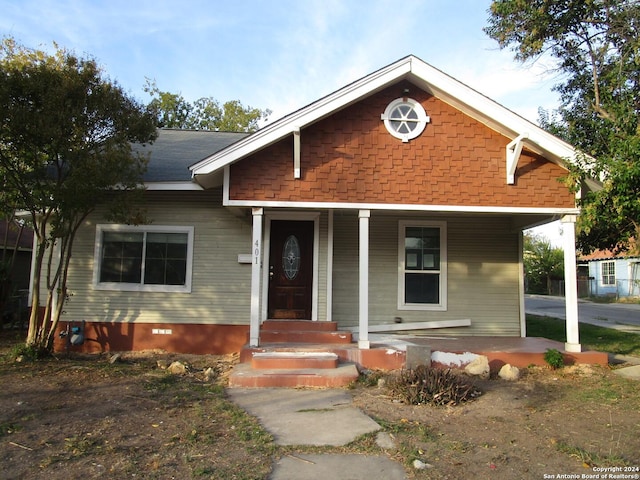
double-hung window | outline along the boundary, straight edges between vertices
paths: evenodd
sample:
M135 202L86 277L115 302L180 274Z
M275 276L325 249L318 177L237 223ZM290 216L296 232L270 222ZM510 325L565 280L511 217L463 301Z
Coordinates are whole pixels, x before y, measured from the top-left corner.
M398 308L406 310L446 310L446 224L442 222L432 222L410 221L400 221L399 228L399 275Z
M193 227L164 226L142 226L138 227L118 225L98 225L96 232L94 282L95 288L111 290L178 292L190 292L193 249Z
M607 286L616 284L615 261L608 261L606 262L602 262L601 266L602 268L602 285L607 285Z

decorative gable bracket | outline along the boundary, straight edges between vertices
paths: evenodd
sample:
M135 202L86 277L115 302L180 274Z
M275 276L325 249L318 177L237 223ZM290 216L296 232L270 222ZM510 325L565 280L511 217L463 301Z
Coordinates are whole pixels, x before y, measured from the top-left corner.
M525 139L529 138L529 133L522 133L506 146L506 167L507 175L506 182L511 185L515 183L515 173L517 166L524 144Z
M301 132L299 127L294 127L293 132L293 144L294 148L293 151L294 159L293 157L294 165L294 178L297 179L301 178L300 157L301 153Z

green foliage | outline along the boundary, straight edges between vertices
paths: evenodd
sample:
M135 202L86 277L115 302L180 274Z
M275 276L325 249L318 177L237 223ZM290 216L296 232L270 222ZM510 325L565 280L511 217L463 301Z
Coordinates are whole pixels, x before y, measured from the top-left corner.
M389 382L389 389L396 396L408 404L417 405L429 404L443 406L453 406L463 402L472 400L481 394L480 390L459 375L448 369L431 368L424 365L420 365L413 369L403 370Z
M544 356L544 360L551 368L556 369L561 368L564 364L564 358L562 353L556 349L546 349Z
M27 343L41 349L51 349L55 330L67 296L66 285L68 264L76 231L97 205L126 197L125 193L139 190L147 159L132 152L131 144L151 142L156 134L154 119L142 105L126 95L118 85L106 78L94 59L79 57L57 46L52 54L18 45L13 39L5 38L0 46L0 212L23 210L29 214L38 244L34 261L34 294ZM38 316L40 301L40 282L43 274L47 294L44 315ZM61 261L53 262L52 245L56 245ZM120 192L114 196L116 186Z
M192 103L188 101L180 94L161 91L154 81L148 79L144 89L152 98L148 106L155 116L159 127L171 128L236 132L252 132L257 130L261 121L266 121L271 113L271 110L262 110L243 105L239 100L228 101L221 105L218 101L211 97L203 97Z
M12 361L19 358L23 361L35 361L43 358L47 358L51 356L49 351L45 350L33 345L28 345L24 343L20 343L15 345L12 349L9 356Z
M525 234L523 246L524 251L523 255L524 271L527 284L527 293L550 294L550 285L552 279L560 279L564 278L564 253L562 249L552 246L548 240L544 238L529 234Z
M502 48L510 47L519 61L534 61L542 56L553 60L562 80L556 87L562 98L562 104L554 116L543 111L540 125L576 146L581 153L566 178L569 185L582 188L581 204L583 213L579 218L578 245L585 253L595 248L621 250L638 249L637 241L640 237L640 104L640 74L640 3L632 0L494 0L491 6L489 22L484 31L497 41ZM601 189L589 184L588 179L596 179L602 183Z

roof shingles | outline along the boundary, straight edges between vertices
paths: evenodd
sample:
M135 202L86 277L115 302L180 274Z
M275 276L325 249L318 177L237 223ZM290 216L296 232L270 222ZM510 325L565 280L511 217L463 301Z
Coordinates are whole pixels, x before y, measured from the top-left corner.
M191 173L188 167L247 136L248 133L223 132L196 130L160 129L157 138L152 144L140 145L134 145L134 151L145 154L150 153L150 159L147 170L143 177L144 183L155 182L186 182L191 181Z

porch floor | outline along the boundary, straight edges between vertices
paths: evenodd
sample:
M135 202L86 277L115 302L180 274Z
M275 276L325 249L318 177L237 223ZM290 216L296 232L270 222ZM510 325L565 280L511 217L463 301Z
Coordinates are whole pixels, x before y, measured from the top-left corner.
M448 364L440 360L453 360L455 366L455 355L461 355L467 352L488 357L490 365L492 371L496 371L506 364L510 364L517 367L526 367L530 365L545 365L544 355L547 349L555 349L563 353L566 364L580 363L608 365L608 354L603 352L585 351L577 353L571 352L566 352L564 343L537 337L486 337L472 336L446 337L436 336L382 335L369 335L372 347L386 344L394 346L404 343L406 352L406 345L417 345L430 348L432 355L432 363Z
M545 366L544 355L547 349L556 349L564 354L566 364L580 363L608 365L608 354L603 352L585 351L578 353L564 351L564 343L538 337L473 337L469 336L449 337L369 334L370 349L359 349L357 342L344 344L263 343L258 347L245 347L240 356L240 362L250 362L254 352L294 351L299 352L332 352L338 355L341 362L352 362L362 369L376 369L391 370L405 367L407 347L412 346L424 347L431 351L432 363L447 366L462 366L470 361L464 357L465 352L488 357L492 372L497 371L507 363L520 368L532 365Z

